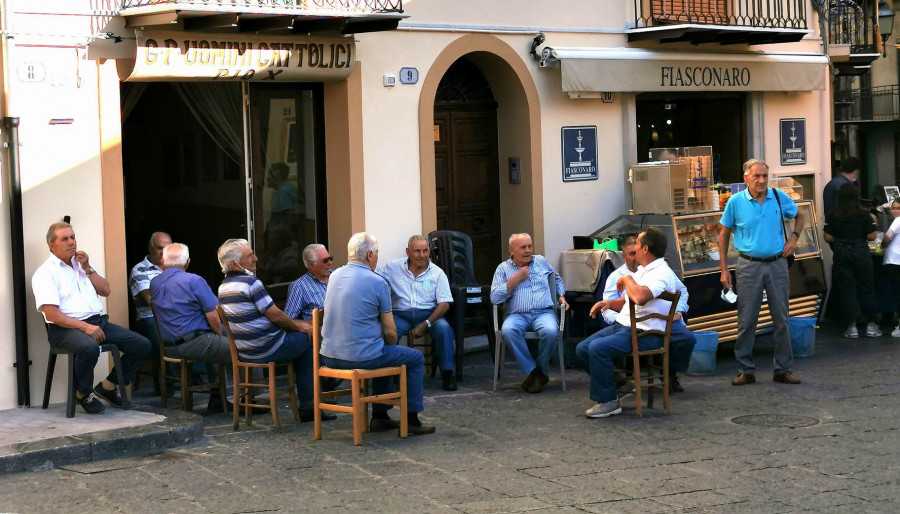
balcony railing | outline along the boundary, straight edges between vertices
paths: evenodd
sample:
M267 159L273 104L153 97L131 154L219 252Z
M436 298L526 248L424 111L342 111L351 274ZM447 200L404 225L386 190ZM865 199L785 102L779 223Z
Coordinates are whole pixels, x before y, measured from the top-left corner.
M208 7L213 11L224 7L231 8L244 8L251 9L262 8L295 9L299 11L308 10L323 10L370 13L398 13L403 11L402 0L121 0L121 10L144 7L171 5L177 4L198 7Z
M717 25L762 28L807 29L806 0L635 0L635 28L679 24Z
M876 53L875 44L876 31L874 25L874 3L863 0L835 0L830 3L828 10L829 25L828 29L829 45L850 45L850 54L871 53ZM866 5L871 12L867 12Z
M835 91L834 95L835 101L835 122L855 122L888 121L900 119L900 86L895 85L866 88L859 88L841 91Z

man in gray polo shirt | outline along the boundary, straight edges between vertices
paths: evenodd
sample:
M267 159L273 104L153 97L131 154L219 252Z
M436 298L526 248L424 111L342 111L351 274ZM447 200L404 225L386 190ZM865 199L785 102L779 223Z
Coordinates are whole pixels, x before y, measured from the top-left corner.
M353 235L348 243L348 264L331 273L325 299L325 314L320 352L324 366L340 369L371 369L407 365L408 431L413 436L433 433L436 428L422 425L417 414L424 409L424 357L418 350L396 345L398 338L393 316L390 290L386 281L374 272L378 259L377 241L372 235L362 232ZM370 431L375 432L399 428L399 421L390 419L387 412L392 407L374 403ZM373 378L374 394L385 394L393 391L393 377Z

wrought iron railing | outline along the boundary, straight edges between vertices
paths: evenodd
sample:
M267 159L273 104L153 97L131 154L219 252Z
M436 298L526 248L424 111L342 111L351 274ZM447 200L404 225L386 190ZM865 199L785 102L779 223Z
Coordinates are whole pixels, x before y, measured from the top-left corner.
M758 28L776 28L807 29L807 0L634 0L636 28L676 24L698 24L753 27Z
M834 92L835 104L835 121L887 121L900 119L900 86L895 85L866 88L859 88Z
M874 25L874 12L866 12L867 10L874 11L874 2L862 0L832 0L828 7L828 43L834 45L850 45L851 54L856 53L876 53L875 43L876 31Z
M324 9L342 11L379 13L396 12L403 12L402 0L121 0L121 10L125 9L170 4L183 4L207 6L212 10L224 7L232 8L241 7L250 9L257 8L281 8L301 10L315 10Z

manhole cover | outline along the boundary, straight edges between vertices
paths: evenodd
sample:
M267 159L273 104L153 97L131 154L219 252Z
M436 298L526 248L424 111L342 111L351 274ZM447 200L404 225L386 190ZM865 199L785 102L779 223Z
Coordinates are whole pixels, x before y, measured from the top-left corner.
M804 416L781 414L757 414L755 415L748 415L735 417L731 421L736 424L743 425L757 426L779 428L799 428L817 425L820 421L816 418Z

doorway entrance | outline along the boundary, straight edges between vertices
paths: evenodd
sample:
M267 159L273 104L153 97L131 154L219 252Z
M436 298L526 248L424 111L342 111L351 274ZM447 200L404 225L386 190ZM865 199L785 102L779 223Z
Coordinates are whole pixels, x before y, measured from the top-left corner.
M501 222L497 119L497 105L489 84L478 68L463 57L452 64L438 85L434 103L436 205L438 230L453 230L465 233L472 239L475 277L479 283L489 284L495 268L502 259L500 226Z

